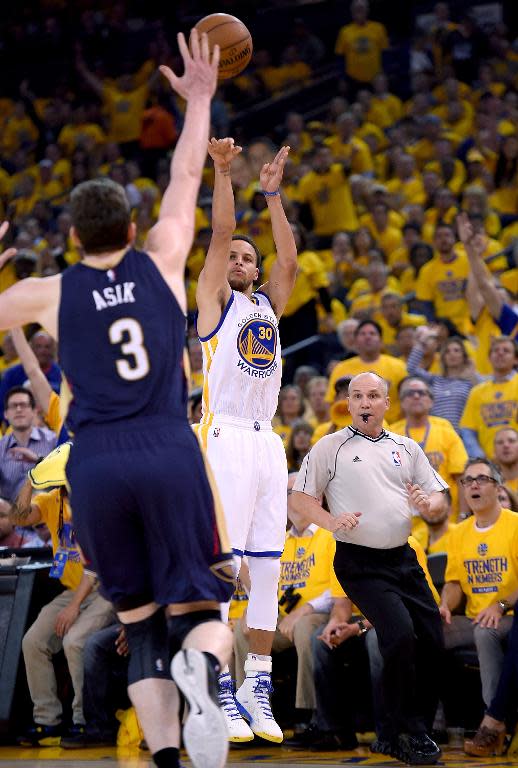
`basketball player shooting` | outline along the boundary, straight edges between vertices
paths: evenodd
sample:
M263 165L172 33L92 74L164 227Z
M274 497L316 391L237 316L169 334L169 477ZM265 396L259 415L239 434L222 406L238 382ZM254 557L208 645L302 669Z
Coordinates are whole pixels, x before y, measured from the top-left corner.
M220 603L230 598L233 585L217 577L232 556L217 525L214 501L199 445L187 421L186 383L182 364L185 335L186 296L184 282L185 262L193 241L195 210L209 133L210 103L216 87L219 49L211 57L206 36L193 31L190 38L191 54L182 34L178 38L185 71L181 78L165 67L160 68L174 90L187 101L184 126L172 159L170 182L163 196L158 222L149 232L143 253L134 249L135 227L124 189L107 178L80 183L71 193L72 239L83 255L82 261L56 276L23 280L0 295L0 328L6 329L36 321L59 341L60 362L74 392L67 422L76 436L67 469L75 527L81 547L101 581L102 591L113 603L125 627L130 653L127 688L158 768L179 768L179 685L190 707L182 734L194 768L223 768L229 748L226 721L217 703L216 675L230 656L232 639L229 629L220 620ZM168 663L174 652L171 675Z
M287 465L281 438L272 431L271 420L276 410L281 380L281 357L278 322L293 288L297 267L296 244L284 211L279 189L289 148L281 148L271 163L263 165L260 175L261 192L265 195L271 219L277 257L272 267L270 280L254 292L254 286L260 274L260 253L251 239L234 234L236 224L231 175L231 160L242 151L231 138L209 141L208 151L214 162L215 174L212 219L213 234L197 288L198 319L197 328L203 351L204 379L201 423L195 429L207 452L222 502L231 545L236 558L248 557L251 585L247 621L250 632L250 652L245 663L246 678L236 695L228 670L220 676L220 702L226 715L230 741L250 741L254 733L270 741L281 742L283 735L271 712L269 696L271 689L271 647L278 614L277 593L287 514ZM241 716L250 721L250 728Z

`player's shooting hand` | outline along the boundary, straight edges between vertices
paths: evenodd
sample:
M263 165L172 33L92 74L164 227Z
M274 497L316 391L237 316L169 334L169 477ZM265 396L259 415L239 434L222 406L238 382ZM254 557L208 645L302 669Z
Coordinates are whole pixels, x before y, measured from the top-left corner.
M413 485L407 482L407 488L412 505L421 513L427 514L430 509L430 503L429 496L421 489L419 485Z
M0 270L6 264L8 260L15 256L18 250L14 248L8 248L0 254ZM0 242L7 232L9 227L9 222L3 221L0 225Z
M182 32L178 34L178 43L184 66L184 73L180 78L168 67L164 65L159 66L160 71L168 81L174 91L187 100L198 97L212 97L216 89L220 51L219 46L215 45L211 56L209 48L208 38L206 33L199 34L197 30L193 28L190 35L190 51Z
M360 512L353 513L345 513L336 518L330 518L330 524L329 529L332 533L342 530L351 530L357 527L359 523L359 519L362 513Z
M216 170L223 171L229 170L233 159L242 152L242 147L234 145L234 139L229 137L221 139L211 138L208 144L208 152L214 163Z
M57 616L55 626L56 635L61 638L65 636L68 631L76 620L79 614L79 608L72 603L60 611Z
M284 168L289 153L290 147L284 145L278 152L273 160L269 163L265 163L262 168L260 174L260 181L261 189L268 192L276 192L279 188L282 180Z

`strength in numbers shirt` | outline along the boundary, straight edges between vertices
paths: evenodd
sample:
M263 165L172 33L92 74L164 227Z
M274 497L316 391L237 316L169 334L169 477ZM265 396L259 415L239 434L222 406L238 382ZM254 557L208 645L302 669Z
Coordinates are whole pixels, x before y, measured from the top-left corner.
M508 509L502 509L497 521L486 529L477 528L475 517L471 517L456 526L449 536L447 548L448 558L445 581L458 581L466 597L466 615L472 619L482 610L502 599L518 588L518 515Z

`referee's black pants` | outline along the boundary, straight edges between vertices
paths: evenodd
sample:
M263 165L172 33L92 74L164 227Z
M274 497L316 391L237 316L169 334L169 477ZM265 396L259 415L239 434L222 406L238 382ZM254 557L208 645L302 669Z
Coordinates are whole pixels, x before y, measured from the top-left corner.
M386 716L386 731L377 737L389 738L405 733L420 734L431 730L437 706L443 647L443 635L440 614L414 550L409 545L388 549L376 549L337 541L334 565L336 575L346 594L375 628L384 665L382 698Z

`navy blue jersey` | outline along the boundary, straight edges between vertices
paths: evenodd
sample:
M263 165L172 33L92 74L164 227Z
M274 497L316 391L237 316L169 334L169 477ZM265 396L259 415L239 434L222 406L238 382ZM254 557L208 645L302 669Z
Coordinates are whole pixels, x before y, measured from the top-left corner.
M186 319L173 294L148 254L130 248L115 269L101 270L79 263L63 272L59 313L59 359L72 391L73 397L66 424L74 432L89 424L100 424L159 414L186 419L187 390L183 366Z

